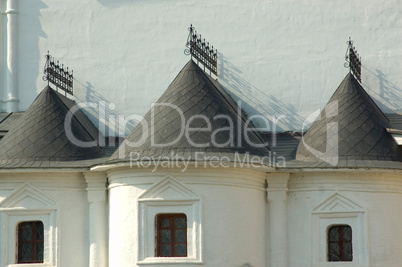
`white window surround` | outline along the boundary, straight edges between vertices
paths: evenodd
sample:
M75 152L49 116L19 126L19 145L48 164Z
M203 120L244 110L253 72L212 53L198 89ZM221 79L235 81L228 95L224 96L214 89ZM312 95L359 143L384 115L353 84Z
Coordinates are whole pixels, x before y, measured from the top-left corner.
M49 267L57 266L57 217L58 206L56 201L47 196L41 191L27 182L18 188L0 203L0 225L5 226L0 229L0 262L1 266L14 267ZM17 225L22 222L27 221L37 221L43 221L44 229L44 263L17 264L16 260L17 246L16 248L17 232Z
M196 193L173 177L167 176L160 181L153 185L139 197L138 204L138 215L139 227L138 231L139 235L138 244L139 249L138 254L139 264L151 264L155 266L168 264L169 266L195 264L202 264L202 244L201 199ZM184 213L187 217L187 257L155 257L155 219L157 215L164 213Z
M368 267L367 221L366 216L366 211L363 207L344 195L337 192L333 194L325 200L312 211L312 266L328 267L331 266L354 267ZM349 225L352 229L353 262L328 262L327 255L328 246L327 242L328 234L328 229L334 225Z

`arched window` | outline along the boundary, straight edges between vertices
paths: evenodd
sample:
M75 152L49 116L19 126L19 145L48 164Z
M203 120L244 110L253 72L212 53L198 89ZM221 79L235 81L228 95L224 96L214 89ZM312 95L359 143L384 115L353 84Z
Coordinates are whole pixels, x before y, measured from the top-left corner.
M333 225L328 230L328 261L332 262L339 261L353 261L352 235L352 228L348 225Z
M17 229L18 238L17 239L17 263L43 263L44 249L44 227L42 221L26 221L18 224Z
M158 214L156 217L156 257L187 257L187 218L185 214L181 213L179 214Z

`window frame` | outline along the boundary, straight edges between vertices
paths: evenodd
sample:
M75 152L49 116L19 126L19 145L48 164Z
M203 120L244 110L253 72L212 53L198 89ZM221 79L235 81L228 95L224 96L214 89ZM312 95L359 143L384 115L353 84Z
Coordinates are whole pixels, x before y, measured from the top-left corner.
M163 213L155 215L155 222L156 229L155 231L156 235L156 239L155 246L156 244L155 255L157 257L187 257L187 218L186 214L182 213ZM161 232L164 230L170 230L171 235L170 238L171 242L169 243L165 242L164 244L170 244L171 248L171 256L163 256L161 246L163 245ZM185 244L185 255L177 255L175 251L175 245L180 244ZM175 236L176 230L184 231L185 237L185 241L179 242L175 240ZM185 222L184 227L176 228L174 221L177 218L183 218L184 216ZM163 219L169 219L169 227L163 227L162 222Z
M347 224L334 224L336 225L331 225L328 227L327 234L327 261L330 262L352 262L353 260L353 231L351 226ZM337 260L331 260L330 252L331 250L331 244L338 244L339 248L339 259ZM351 259L346 259L345 252L344 254L345 249L345 245L347 244L350 243L351 247ZM331 229L335 229L333 228L338 228L337 231L337 239L339 240L331 240ZM350 241L344 239L344 234L343 236L344 230L347 228L351 229L350 230Z

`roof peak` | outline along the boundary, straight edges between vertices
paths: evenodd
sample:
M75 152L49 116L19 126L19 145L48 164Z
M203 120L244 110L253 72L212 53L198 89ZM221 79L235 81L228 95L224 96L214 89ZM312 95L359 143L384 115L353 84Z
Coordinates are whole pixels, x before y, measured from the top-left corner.
M402 155L400 149L390 134L386 133L386 128L390 127L389 121L361 85L352 74L348 73L343 80L326 105L305 135L299 144L296 155L296 159L309 161L322 160L326 161L331 159L354 158L377 160L400 160Z
M238 132L239 128L243 129L247 123L252 124L247 119L245 113L236 104L219 83L207 75L191 58L151 109L114 154L111 159L127 160L132 152L144 156L152 155L156 156L155 152L167 154L169 156L186 153L191 153L190 158L194 158L195 153L204 153L216 155L220 153L248 153L256 155L268 155L269 151L259 136L252 130L246 131L247 136L244 136L244 131Z
M19 159L29 161L47 160L48 161L69 161L87 159L103 156L104 152L96 143L92 130L94 127L87 117L79 110L70 115L71 120L69 125L65 126L65 121L68 117L69 111L75 104L72 100L55 91L51 87L46 86L34 101L24 114L10 130L1 141L0 159L9 160ZM94 145L90 147L84 147L73 140L72 137L82 142L90 142L94 141Z

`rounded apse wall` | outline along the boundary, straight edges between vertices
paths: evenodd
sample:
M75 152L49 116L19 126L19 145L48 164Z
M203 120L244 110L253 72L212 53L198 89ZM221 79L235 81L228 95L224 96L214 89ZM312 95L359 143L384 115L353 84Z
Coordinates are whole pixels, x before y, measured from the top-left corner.
M266 241L266 211L265 172L244 169L226 168L206 168L201 170L193 167L183 172L179 169L160 170L138 169L129 168L112 170L108 171L110 212L109 221L109 266L138 266L142 263L153 264L167 263L171 266L179 265L194 266L203 263L207 266L265 266L267 250ZM156 244L155 237L157 230L155 224L155 217L159 214L171 214L174 213L184 213L187 217L187 257L156 257L155 253Z

